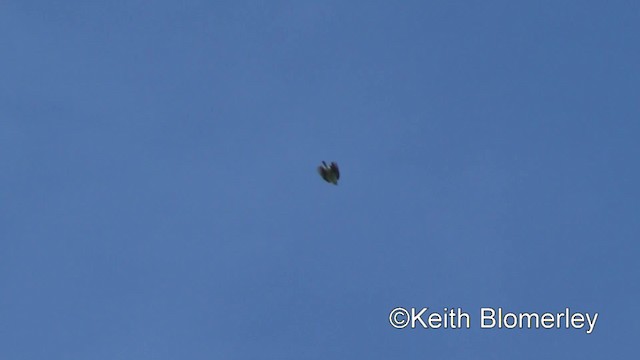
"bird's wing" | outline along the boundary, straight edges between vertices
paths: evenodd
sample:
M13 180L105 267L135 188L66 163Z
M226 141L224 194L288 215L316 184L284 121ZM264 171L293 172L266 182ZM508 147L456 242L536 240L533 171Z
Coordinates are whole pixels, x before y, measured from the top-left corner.
M330 182L329 178L328 177L327 170L322 166L318 166L317 170L320 175L325 181Z
M336 162L332 162L331 165L331 169L335 175L336 179L339 179L340 177L340 173L339 168Z

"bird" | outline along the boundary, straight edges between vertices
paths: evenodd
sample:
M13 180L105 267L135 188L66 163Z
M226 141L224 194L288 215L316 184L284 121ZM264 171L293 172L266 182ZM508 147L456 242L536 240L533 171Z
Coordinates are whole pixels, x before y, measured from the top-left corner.
M323 179L327 182L338 186L338 179L340 178L340 174L338 166L336 162L332 162L328 166L325 161L322 161L322 165L317 168L318 172Z

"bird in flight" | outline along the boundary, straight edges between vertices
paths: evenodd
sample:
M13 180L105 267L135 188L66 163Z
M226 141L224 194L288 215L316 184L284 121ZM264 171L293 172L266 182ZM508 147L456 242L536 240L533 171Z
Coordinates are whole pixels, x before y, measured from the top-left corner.
M340 174L338 166L336 162L331 162L330 166L324 162L326 161L322 161L322 165L317 168L318 172L322 178L326 181L335 185L338 185L337 181L340 177Z

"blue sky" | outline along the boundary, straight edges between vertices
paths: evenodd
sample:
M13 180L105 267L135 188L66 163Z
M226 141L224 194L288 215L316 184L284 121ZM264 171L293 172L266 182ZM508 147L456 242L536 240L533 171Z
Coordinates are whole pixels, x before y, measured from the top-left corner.
M129 1L123 2L49 1L6 1L0 4L0 185L0 357L7 359L470 359L592 359L634 357L638 333L638 272L640 117L640 5L633 1L436 1ZM600 315L594 333L587 336L583 330L517 330L479 329L481 307L501 307L514 312L563 312L565 308ZM459 307L471 314L472 329L393 329L388 312L398 307ZM314 169L322 160L339 162L343 174L338 187L323 182Z

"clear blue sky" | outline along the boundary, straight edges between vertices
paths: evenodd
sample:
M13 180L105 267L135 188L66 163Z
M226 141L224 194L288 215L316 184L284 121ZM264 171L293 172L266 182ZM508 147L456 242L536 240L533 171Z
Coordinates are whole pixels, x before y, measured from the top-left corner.
M8 0L0 6L0 359L569 359L632 358L637 355L639 286L640 180L640 3L631 1L48 1ZM599 312L593 335L580 330L517 330L479 329L479 308L499 307L518 312ZM390 310L396 307L460 307L472 316L471 330L393 329L388 320ZM323 182L314 169L322 160L339 162L343 175L338 187Z

